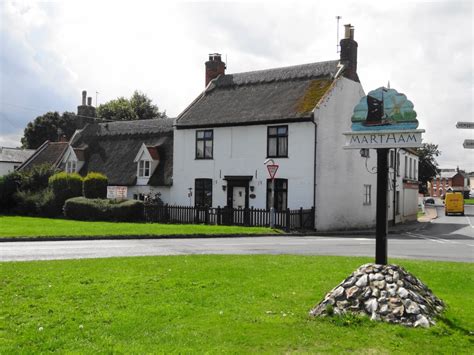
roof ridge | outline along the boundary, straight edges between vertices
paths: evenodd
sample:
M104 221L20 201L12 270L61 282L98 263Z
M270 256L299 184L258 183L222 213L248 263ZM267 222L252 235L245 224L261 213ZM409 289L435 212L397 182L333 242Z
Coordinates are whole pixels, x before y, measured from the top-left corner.
M288 69L294 69L317 64L339 62L338 58L337 60L332 60L316 62L313 62L302 64L287 66L270 68L266 69L248 71L244 72L232 73L226 74L223 76L229 75L250 74L254 74L273 71Z

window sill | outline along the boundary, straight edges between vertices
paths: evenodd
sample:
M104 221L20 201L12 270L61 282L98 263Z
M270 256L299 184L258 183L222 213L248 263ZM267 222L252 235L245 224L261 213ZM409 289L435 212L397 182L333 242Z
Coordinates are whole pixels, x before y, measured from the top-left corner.
M270 159L286 159L290 157L288 156L268 156L265 158Z
M213 160L213 158L195 158L195 160Z

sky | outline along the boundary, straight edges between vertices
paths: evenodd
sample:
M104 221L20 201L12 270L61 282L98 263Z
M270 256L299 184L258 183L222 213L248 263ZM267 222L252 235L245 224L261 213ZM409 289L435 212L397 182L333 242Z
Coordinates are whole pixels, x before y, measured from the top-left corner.
M355 39L358 43L358 73L365 92L387 85L403 93L413 102L421 128L426 130L423 141L437 144L442 154L436 159L442 168L459 168L474 172L474 151L463 148L464 139L474 139L474 130L456 129L456 121L473 121L473 61L474 35L472 2L463 0L429 1L247 1L108 1L104 0L26 1L0 0L0 146L18 147L26 124L47 111L76 112L83 90L100 104L121 96L130 97L135 89L143 92L170 117L177 117L204 88L204 65L209 53L221 53L227 62L227 74L337 59L337 16L341 16L339 31L342 39L344 24L351 23L355 28Z

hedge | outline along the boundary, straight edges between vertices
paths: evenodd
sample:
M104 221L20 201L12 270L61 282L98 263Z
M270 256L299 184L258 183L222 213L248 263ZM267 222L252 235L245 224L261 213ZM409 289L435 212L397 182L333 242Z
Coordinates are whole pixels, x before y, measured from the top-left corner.
M64 205L64 213L67 218L79 220L100 221L122 221L120 222L140 221L144 221L144 211L143 202L135 200L123 200L119 201L104 199L88 199L84 197L76 197L67 200Z
M13 211L17 214L21 215L49 217L56 217L61 209L61 205L57 205L53 191L48 188L37 192L25 191L17 191L14 195L16 205Z
M105 199L107 195L107 190L108 180L106 176L100 173L90 172L86 176L83 180L83 193L84 197L91 199L101 198Z
M49 177L48 184L51 190L53 191L55 200L57 205L60 209L58 214L60 214L65 201L70 198L75 197L82 196L82 177L76 173L71 173L61 172Z

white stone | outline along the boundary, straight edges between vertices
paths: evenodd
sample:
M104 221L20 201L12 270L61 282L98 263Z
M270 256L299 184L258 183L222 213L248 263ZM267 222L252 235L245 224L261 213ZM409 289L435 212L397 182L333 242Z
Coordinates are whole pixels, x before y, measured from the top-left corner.
M333 297L337 298L337 297L341 296L344 292L344 288L340 286L336 288L333 293Z
M429 328L430 326L430 324L427 318L422 315L421 314L418 318L417 316L417 320L414 324L414 327L418 327Z
M409 293L404 287L400 287L397 292L398 294L401 298L405 298L407 297Z
M356 284L357 287L365 287L368 283L368 276L366 275L361 276L357 281Z
M383 274L379 273L376 273L375 276L374 280L375 279L377 281L385 280L383 279L385 278Z
M366 309L368 313L372 313L376 311L378 306L378 304L377 299L373 298L371 298L363 304L365 304L365 309Z

